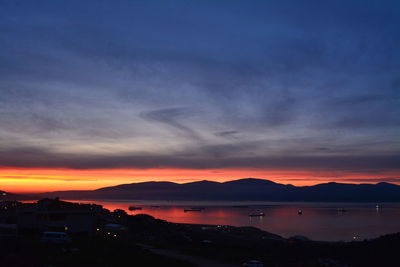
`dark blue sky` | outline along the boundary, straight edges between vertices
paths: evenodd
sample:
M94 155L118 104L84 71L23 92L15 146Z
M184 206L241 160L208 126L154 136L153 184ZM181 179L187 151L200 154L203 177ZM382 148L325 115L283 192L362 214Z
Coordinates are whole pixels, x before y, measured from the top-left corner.
M400 1L136 1L2 1L0 6L0 165L16 167L62 167L76 169L105 168L176 168L203 169L235 167L322 170L332 169L350 172L376 172L378 176L386 171L400 171Z

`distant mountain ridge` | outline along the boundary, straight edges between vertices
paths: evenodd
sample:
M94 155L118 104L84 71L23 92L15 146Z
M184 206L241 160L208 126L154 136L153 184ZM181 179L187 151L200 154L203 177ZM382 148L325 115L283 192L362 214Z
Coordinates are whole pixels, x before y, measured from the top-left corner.
M0 201L7 201L24 200L29 200L30 198L29 196L17 194L7 192L5 191L1 191L0 189Z
M295 186L288 184L280 184L269 180L250 178L246 178L221 183L206 180L202 181L179 184L171 182L144 182L140 183L124 184L92 190L58 191L39 194L34 197L58 197L66 199L106 199L165 200L201 200L220 201L224 200L229 201L289 201L352 202L400 202L400 186L388 183L368 184L348 184L331 182L309 186Z

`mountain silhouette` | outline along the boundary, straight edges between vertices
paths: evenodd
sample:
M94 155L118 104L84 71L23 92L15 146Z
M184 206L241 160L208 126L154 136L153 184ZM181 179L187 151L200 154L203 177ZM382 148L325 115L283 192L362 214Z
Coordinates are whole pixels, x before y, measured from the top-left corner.
M282 184L267 180L250 178L242 179L225 182L202 181L179 184L171 182L147 182L127 184L101 188L96 190L60 191L44 193L36 195L35 197L58 197L66 199L110 199L161 200L204 200L217 201L221 200L234 201L318 201L341 202L395 202L400 201L400 186L388 183L368 184L348 184L331 182L309 186L295 186L288 184Z
M25 195L10 193L5 191L1 191L0 189L0 201L9 201L24 200L28 200L32 198L30 197Z

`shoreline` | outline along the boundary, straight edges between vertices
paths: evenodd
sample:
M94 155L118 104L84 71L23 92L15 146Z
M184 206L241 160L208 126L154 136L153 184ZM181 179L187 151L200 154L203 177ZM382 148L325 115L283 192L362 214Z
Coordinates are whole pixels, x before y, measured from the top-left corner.
M124 201L88 200L65 200L73 203L90 204L97 204L111 211L118 209L123 210L131 215L138 214L147 214L155 218L175 223L206 225L229 225L235 227L241 227L250 226L288 238L295 236L304 236L311 240L323 242L358 241L374 239L387 234L400 232L398 225L394 223L392 219L400 215L400 207L399 203L381 204L382 210L377 210L374 203L313 203L251 202L220 202L156 201L134 201L128 200ZM202 207L200 212L184 212L184 209ZM258 212L264 213L266 217L251 217L247 215ZM129 211L130 205L143 207L143 210ZM302 214L298 215L298 210L302 210ZM370 224L376 225L372 230ZM317 222L319 227L313 228ZM25 201L29 204L34 201ZM346 212L340 211L344 208Z
M17 210L19 206L9 203L10 207L14 207L17 216L21 216L21 211L37 212L37 214L69 214L73 216L86 213L84 222L97 222L97 228L88 228L86 234L77 231L74 221L66 220L61 224L68 223L68 229L64 229L72 239L71 243L48 246L40 242L40 237L43 231L57 231L52 229L38 228L29 230L21 228L15 238L2 243L5 247L0 252L7 259L16 254L25 264L33 259L37 262L49 261L52 265L57 266L56 262L61 260L71 262L89 261L96 257L110 266L116 266L114 260L126 261L134 253L141 263L152 262L156 265L149 266L161 266L157 262L167 260L180 262L170 266L239 266L248 261L256 259L262 262L267 266L386 266L381 262L386 263L393 261L397 254L394 253L400 240L400 233L389 234L369 240L345 242L341 241L314 241L302 236L287 238L253 227L243 227L217 224L174 223L166 220L158 219L146 214L131 215L120 209L110 210L95 204L82 204L60 201L56 199L44 199L37 203L21 204L21 210ZM38 222L52 216L37 217ZM54 225L54 221L50 221L46 227ZM111 254L109 248L113 248ZM372 249L375 253L369 253ZM84 223L82 226L91 224Z

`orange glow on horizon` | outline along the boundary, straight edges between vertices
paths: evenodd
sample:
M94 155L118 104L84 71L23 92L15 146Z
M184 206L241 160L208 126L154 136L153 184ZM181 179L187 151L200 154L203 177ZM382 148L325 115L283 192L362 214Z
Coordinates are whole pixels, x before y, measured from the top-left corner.
M121 184L151 181L169 181L179 183L183 183L204 180L209 180L221 182L250 177L271 180L275 182L300 186L322 183L333 181L337 182L361 183L363 182L368 183L380 182L378 178L385 177L399 177L399 173L392 172L378 173L348 173L336 171L306 171L259 169L213 169L203 170L181 169L100 169L82 170L60 169L0 168L0 190L16 193L32 193L65 190L91 190L103 187Z

